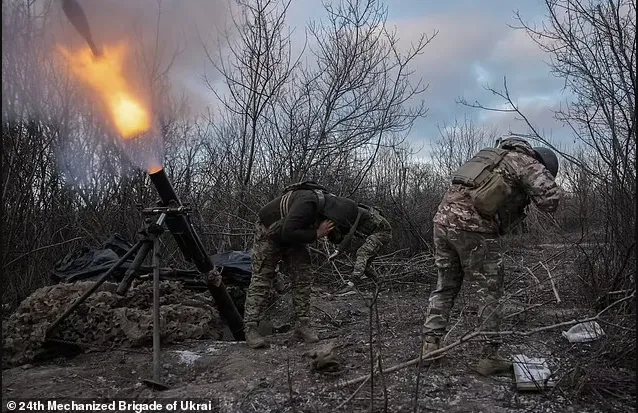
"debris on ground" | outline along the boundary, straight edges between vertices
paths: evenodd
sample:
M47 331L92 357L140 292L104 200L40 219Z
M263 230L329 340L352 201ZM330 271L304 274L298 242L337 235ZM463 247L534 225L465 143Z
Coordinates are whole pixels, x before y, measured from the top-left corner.
M312 359L311 366L313 370L322 373L337 373L343 369L343 364L340 360L336 352L336 344L334 340L320 345L304 354Z
M595 321L586 322L577 324L573 326L567 331L563 331L562 334L570 343L583 343L597 340L605 334L600 325Z
M525 391L533 391L544 390L555 386L555 382L551 378L551 372L544 358L537 358L529 357L519 354L513 357L514 362L513 365L517 389Z
M421 329L428 296L437 281L432 259L382 261L384 285L388 288L380 291L374 307L370 307L371 286L362 285L358 294L339 297L334 294L343 285L321 273L312 290L311 323L322 341L308 345L294 337L293 298L288 288L280 289L276 298L269 300L264 327L272 327L269 348L251 349L242 342L211 338L185 340L162 344L160 380L170 388L158 393L143 384L153 373L150 339L141 351L115 344L112 350L86 352L71 358L61 356L44 361L29 361L26 366L3 370L3 399L20 398L70 397L149 400L200 399L213 400L222 412L386 411L390 411L523 413L532 412L558 413L568 412L591 413L636 411L634 352L621 353L617 338L620 332L632 340L629 324L616 327L605 323L605 336L588 344L570 344L559 332L573 320L583 320L596 314L583 308L583 300L569 284L573 274L569 259L543 259L544 250L526 247L508 253L511 258L506 259L507 283L502 328L506 331L538 331L528 336L507 335L503 337L502 354L545 358L556 385L549 391L522 391L518 389L515 373L485 378L472 370L480 354L481 340L469 340L448 350L438 363L420 363L397 369L419 355L422 345ZM480 327L474 287L469 281L464 284L450 317L450 328L442 344L453 343ZM544 272L531 265L542 260L549 262L565 294L557 304L550 288L539 289L529 275L530 271ZM358 385L348 383L374 371L378 374ZM152 296L150 285L144 299L149 315ZM202 296L184 300L181 305L194 306ZM618 354L626 354L627 362L618 363ZM556 329L545 330L548 325L557 325Z

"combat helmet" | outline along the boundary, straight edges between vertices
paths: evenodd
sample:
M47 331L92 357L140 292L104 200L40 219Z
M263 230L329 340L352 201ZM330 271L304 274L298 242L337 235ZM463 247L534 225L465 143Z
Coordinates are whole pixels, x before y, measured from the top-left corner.
M553 177L557 176L559 165L558 159L555 153L551 149L543 147L534 147L532 148L536 155L538 160L549 170Z
M554 178L557 176L559 165L558 159L555 153L551 149L543 147L533 147L524 139L514 136L506 136L497 140L497 146L504 149L525 148L526 152L530 150L532 151L538 161L542 163L548 170Z
M332 194L326 197L325 205L323 211L325 218L332 220L342 233L347 233L356 220L358 213L358 204L352 200L347 198L337 196Z
M337 249L329 258L331 260L347 249L351 242L357 229L361 216L363 210L359 207L357 203L350 199L333 195L329 195L326 199L323 215L335 223L335 227L328 236L329 241L338 245Z

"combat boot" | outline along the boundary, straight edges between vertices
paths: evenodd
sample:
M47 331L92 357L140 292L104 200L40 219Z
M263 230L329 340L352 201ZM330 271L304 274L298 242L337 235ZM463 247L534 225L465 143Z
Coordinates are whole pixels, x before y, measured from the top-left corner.
M250 322L245 324L245 337L247 346L254 349L264 347L266 346L266 340L262 337L258 331L258 323L254 322Z
M510 371L513 367L513 364L499 355L499 349L500 345L497 343L489 343L484 345L481 351L481 357L478 362L476 367L476 371L483 376L490 376Z
M295 337L302 339L305 343L315 343L319 341L319 339L316 333L310 326L309 319L307 318L300 318L296 324L294 333Z
M378 274L374 268L370 267L371 268L367 268L364 272L364 276L374 281L375 283L379 281L380 278Z
M424 340L422 351L422 356L426 358L427 354L439 349L440 347L440 338L431 336L426 336Z
M513 368L513 363L509 361L496 357L492 356L480 359L477 365L476 370L478 373L484 376L491 376L496 374L505 373L509 371Z

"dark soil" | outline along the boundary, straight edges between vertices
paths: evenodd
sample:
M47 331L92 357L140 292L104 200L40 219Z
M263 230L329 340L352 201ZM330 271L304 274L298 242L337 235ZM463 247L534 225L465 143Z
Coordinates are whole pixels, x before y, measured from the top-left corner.
M133 398L138 401L166 398L214 400L222 412L334 412L359 386L345 386L343 382L370 373L370 320L373 315L373 351L380 349L384 368L418 357L421 342L420 331L429 293L436 277L430 268L409 279L385 283L378 297L379 332L378 336L374 310L371 314L367 303L373 292L364 286L363 292L345 295L335 294L335 290L324 286L315 290L313 319L323 343L332 340L337 344L336 354L344 366L340 373L324 374L312 370L310 357L303 355L315 346L300 343L288 332L269 336L271 344L267 349L251 350L243 343L228 341L195 341L162 348L161 379L170 389L156 392L143 384L143 380L152 378L152 355L150 349L87 352L68 359L60 358L2 371L2 394L4 402L12 398L56 397L109 398ZM368 411L413 412L580 412L635 411L627 401L609 399L604 401L587 395L576 395L561 374L568 368L567 362L580 353L585 354L603 343L571 345L561 335L562 328L526 337L507 337L503 354L524 354L531 357L545 357L560 381L554 389L541 392L522 392L516 390L513 373L491 378L481 376L473 371L480 343L470 342L454 348L442 359L420 367L412 367L375 377L373 398L370 381L338 411ZM560 306L554 301L523 314L508 317L503 328L525 330L587 315L592 313L578 307L578 300L569 298L563 282L557 280L559 290L563 295ZM476 323L476 310L470 299L472 287L468 281L459 297L446 343L453 342ZM525 266L533 266L546 251L530 250L509 256L508 291L515 291L530 284L530 277L519 277L523 272L519 259L525 255ZM506 308L506 314L513 314L526 306L554 297L550 291L517 294ZM270 313L275 327L289 322L289 297L285 295ZM553 269L558 275L565 264L556 258Z

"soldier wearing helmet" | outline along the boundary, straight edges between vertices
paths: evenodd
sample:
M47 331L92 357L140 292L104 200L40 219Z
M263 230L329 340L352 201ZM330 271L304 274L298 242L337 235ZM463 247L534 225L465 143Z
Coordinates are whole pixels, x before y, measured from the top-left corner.
M358 204L359 216L353 225L347 225L344 229L336 228L328 235L328 240L338 245L337 251L334 256L348 247L352 235L364 241L356 251L356 257L351 275L352 281L357 281L361 279L366 275L376 281L378 277L371 264L378 254L381 249L392 241L392 227L379 208L362 204ZM348 235L344 237L342 231L348 231Z
M498 237L509 232L525 218L525 209L532 201L541 211L555 212L559 202L559 188L555 182L558 169L558 160L554 152L546 148L533 148L525 140L508 137L499 141L496 147L481 150L454 174L451 187L447 190L434 218L434 228L435 262L438 272L437 288L430 294L424 330L423 355L439 348L441 338L445 333L454 301L466 276L479 284L476 294L479 302L479 313L484 331L498 331L500 326L499 300L502 295L503 283L503 271L498 241ZM498 355L501 341L493 336L487 338L476 367L479 374L490 375L510 369L512 364Z
M295 316L294 335L309 343L318 341L318 336L310 326L309 317L312 280L308 245L330 234L333 230L349 228L355 221L358 214L357 204L349 199L338 197L330 193L323 187L310 180L291 185L284 189L280 196L271 201L259 210L259 218L255 227L255 236L252 252L252 273L251 282L246 296L244 318L246 344L252 348L264 347L266 342L256 329L261 320L276 277L276 267L282 260L287 273L292 277L293 301Z

